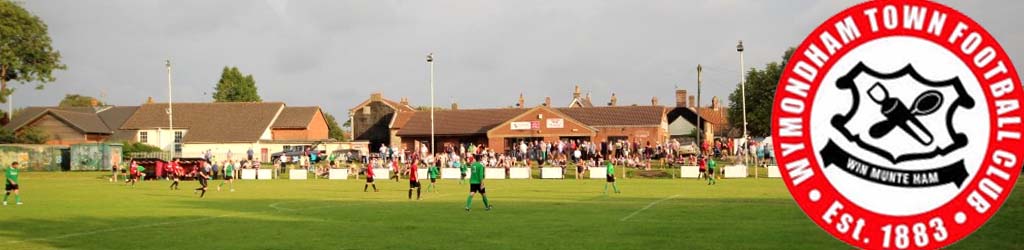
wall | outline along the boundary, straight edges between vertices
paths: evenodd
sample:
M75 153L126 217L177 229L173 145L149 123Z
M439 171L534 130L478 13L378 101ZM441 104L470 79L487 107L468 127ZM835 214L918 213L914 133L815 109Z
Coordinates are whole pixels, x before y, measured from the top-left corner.
M680 117L674 122L669 125L670 136L678 136L689 135L693 132L696 127L693 123L691 123L683 117Z
M50 114L46 113L47 114L30 123L22 128L34 127L46 133L48 136L47 144L54 145L68 145L87 142L85 134L81 133L81 132Z
M41 145L26 145L6 144L0 146L0 166L5 167L9 166L12 162L17 161L23 169L30 171L60 171L63 165L70 162L62 156L62 151L68 149L68 146Z
M223 161L228 159L227 155L230 150L232 155L231 159L236 161L246 159L248 149L252 148L254 152L254 159L264 162L271 162L270 155L283 151L284 146L292 146L307 145L309 144L295 143L260 142L256 143L236 143L214 144L184 144L182 157L191 158L203 158L206 150L210 150L216 161ZM344 149L356 149L361 151L365 154L368 153L368 148L364 143L354 142L336 142L321 144L317 149L324 150L329 153L335 150ZM261 153L263 149L267 149L267 158L263 159Z
M135 139L141 143L141 132L148 132L148 141L144 143L163 149L161 150L172 151L174 148L174 135L173 131L183 131L183 137L187 135L188 131L179 129L177 130L163 130L151 129L149 130L139 130L136 134Z
M482 134L478 135L456 136L435 136L435 146L437 151L443 150L445 144L459 145L463 143L470 143L484 145L489 145L487 137ZM429 147L430 136L425 137L402 137L401 142L400 149L408 149L410 153L415 152L419 152L419 148L415 148L419 145L417 142L422 142Z
M375 151L381 144L390 142L390 131L389 127L393 114L395 110L389 106L380 101L375 101L365 105L370 108L370 114L364 114L362 108L352 110L352 127L354 135L354 140L365 140L370 142L371 151Z
M542 138L546 141L553 141L558 140L562 137L586 137L592 140L596 133L588 126L584 125L564 116L560 113L546 108L537 108L503 123L492 129L488 133L488 146L498 152L505 152L506 148L505 141L509 138ZM536 129L520 130L512 130L511 126L512 122L538 122L540 126ZM562 119L564 125L560 128L549 128L547 122L552 119Z
M273 129L272 131L274 140L324 140L328 138L328 127L326 121L323 117L323 114L319 111L317 111L309 123L304 129Z
M231 159L236 161L246 159L248 150L252 148L254 152L254 157L259 158L261 147L255 143L239 143L199 144L190 143L183 145L181 156L185 158L203 158L206 151L210 150L216 161L221 161L228 160L228 152L232 155ZM274 150L269 153L275 152Z
M121 164L122 160L122 146L118 144L86 143L87 144L77 144L71 146L70 161L70 170L75 171L91 171L110 170L114 164Z
M599 143L608 141L608 137L627 137L630 142L635 141L645 145L648 141L653 144L663 142L667 136L664 128L660 127L600 127L593 141Z

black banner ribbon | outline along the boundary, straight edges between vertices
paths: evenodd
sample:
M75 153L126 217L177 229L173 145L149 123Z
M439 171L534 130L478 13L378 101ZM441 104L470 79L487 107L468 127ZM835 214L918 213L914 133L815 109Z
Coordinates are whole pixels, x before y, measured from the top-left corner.
M819 153L821 154L824 168L834 165L853 175L865 180L884 185L902 187L927 187L943 185L950 183L954 184L959 188L969 175L965 167L962 159L954 163L947 166L926 170L901 170L875 165L864 161L848 153L830 140L827 144Z

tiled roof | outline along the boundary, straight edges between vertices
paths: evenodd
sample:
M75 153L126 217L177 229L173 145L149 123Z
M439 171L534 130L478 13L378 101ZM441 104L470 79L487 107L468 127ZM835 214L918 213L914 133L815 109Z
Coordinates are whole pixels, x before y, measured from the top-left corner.
M574 119L590 126L660 126L666 111L665 106L608 106L606 107L574 108L558 108L557 110L573 118Z
M174 123L174 128L184 128L188 130L183 139L184 143L214 143L237 142L255 142L259 140L280 110L284 107L284 103L278 102L260 102L258 103L175 103L173 107ZM166 128L168 124L168 116L165 110L169 107L166 103L143 104L139 109L121 128L126 129L147 129Z
M18 114L7 124L3 128L13 131L16 130L25 125L39 116L50 109L57 109L57 107L26 107Z
M589 96L585 98L575 98L571 101L569 106L567 106L571 108L573 107L580 108L578 107L589 108L594 107Z
M278 116L272 127L276 129L295 128L305 128L310 124L320 107L285 107Z
M728 127L729 125L727 109L723 108L714 109L712 108L705 107L700 109L700 114L702 118L707 120L713 124L724 127Z
M11 122L4 127L10 130L17 130L46 114L50 114L83 133L100 134L116 134L123 131L118 129L121 125L138 107L125 106L127 107L103 107L99 108L89 107L27 107Z
M87 113L83 112L67 111L56 109L50 109L49 112L58 118L66 122L70 125L85 133L102 134L112 134L112 130L106 126L106 124L101 120L97 114L91 112Z
M401 104L400 102L396 102L392 100L384 98L380 99L386 103L400 111L414 111L416 110L408 105Z
M400 129L405 126L416 112L408 111L398 111L400 112L395 112L392 120L390 128L393 129Z
M484 134L492 128L528 110L529 109L507 108L501 109L471 109L449 110L436 110L434 116L435 130L435 134L440 135L461 135ZM404 125L404 126L397 134L398 136L421 135L430 135L430 111L416 111Z
M120 141L124 141L133 139L136 133L136 130L123 130L119 128L140 108L137 106L126 106L122 107L112 107L102 111L98 114L101 120L105 123L107 127L113 130L113 134L106 140L115 142Z
M381 98L380 101L389 106L393 107L397 111L417 111L408 105L405 105L399 102L394 101L386 98ZM373 99L367 99L362 102L349 110L351 112L361 108L366 105L373 102Z

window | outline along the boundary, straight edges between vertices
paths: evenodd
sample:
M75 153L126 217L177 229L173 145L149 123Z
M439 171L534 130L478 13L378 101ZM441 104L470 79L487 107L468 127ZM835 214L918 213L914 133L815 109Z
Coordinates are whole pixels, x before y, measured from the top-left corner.
M139 142L144 143L148 143L148 132L144 131L143 131L139 133Z
M175 131L174 134L174 148L175 152L173 153L177 154L181 153L182 149L182 143L183 132L181 131Z
M366 115L370 115L371 113L371 108L368 106L364 106L362 109L363 114Z

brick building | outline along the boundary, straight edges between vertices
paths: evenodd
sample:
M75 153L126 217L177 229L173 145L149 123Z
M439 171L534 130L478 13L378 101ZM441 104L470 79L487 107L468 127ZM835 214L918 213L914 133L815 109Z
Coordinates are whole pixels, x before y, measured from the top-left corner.
M516 106L507 108L461 109L455 103L449 110L434 110L434 124L435 148L441 148L448 144L471 143L485 145L497 151L503 151L522 140L540 140L551 141L567 139L589 141L597 143L624 140L643 144L664 142L680 132L688 122L692 132L697 116L696 107L686 104L695 103L685 90L677 91L676 106L659 106L657 98L652 98L650 105L619 106L617 97L613 92L606 106L595 106L589 94L583 95L577 85L572 94L572 99L566 107L554 107L549 96L542 104L530 107L526 104L521 93ZM431 134L430 112L413 109L404 97L400 103L385 99L378 93L373 93L369 99L351 109L354 138L369 141L372 150L379 148L381 144L409 149L414 149L429 143ZM720 133L721 128L728 128L725 109L719 106L716 99L715 105L699 108L705 130L710 138Z
M402 98L402 102L397 102L384 98L382 94L378 92L370 94L370 98L349 110L349 118L351 122L353 140L364 141L368 141L371 149L374 151L383 144L390 144L392 141L391 124L396 112L412 112L416 110L408 105L407 98Z

